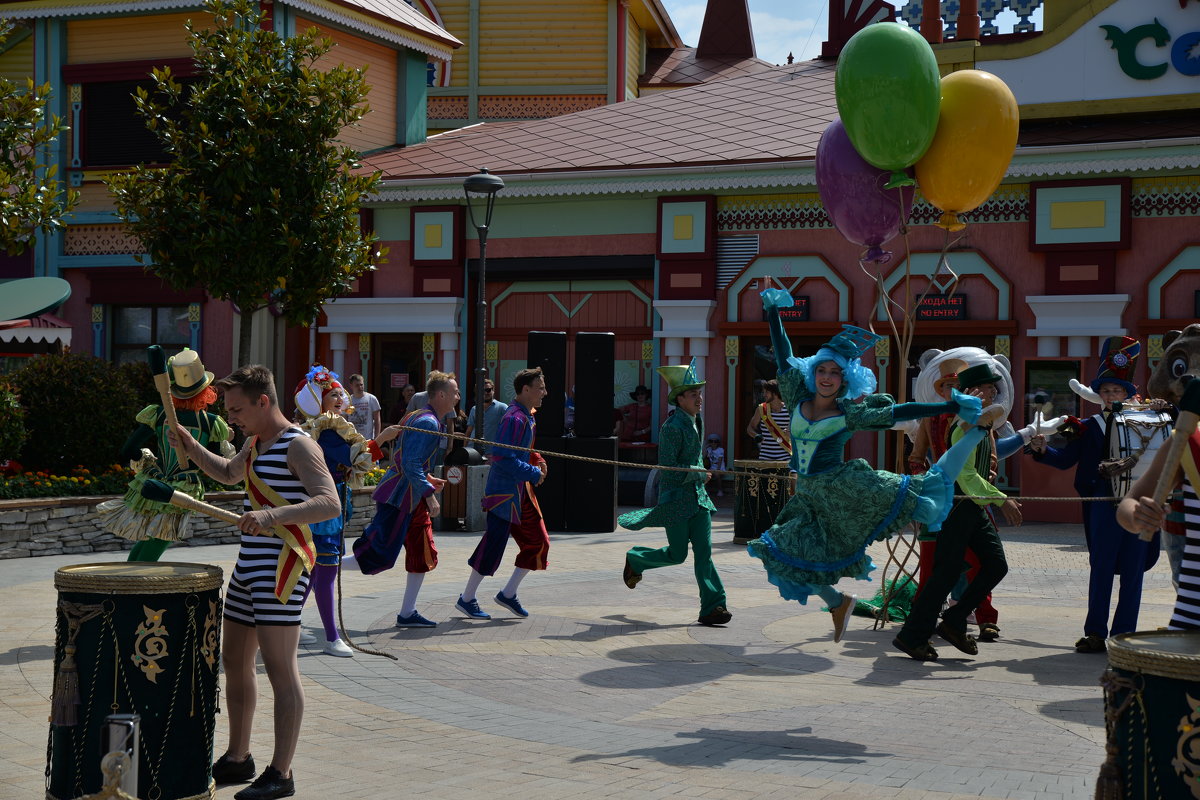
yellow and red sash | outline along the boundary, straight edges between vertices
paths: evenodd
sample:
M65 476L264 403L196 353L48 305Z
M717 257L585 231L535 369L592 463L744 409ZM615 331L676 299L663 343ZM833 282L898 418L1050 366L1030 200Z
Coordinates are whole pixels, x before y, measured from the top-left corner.
M791 438L789 433L783 431L772 417L769 403L763 403L760 407L761 411L760 419L765 424L776 440L790 457L793 451Z
M274 593L281 602L286 602L303 571L311 571L315 562L315 550L310 529L307 524L274 525L274 534L283 540L286 546L281 552L277 563ZM253 461L257 443L257 436L251 442L246 468L245 490L252 509L275 508L290 505L289 501L259 478L253 469Z
M1200 493L1200 470L1197 466L1200 455L1200 430L1190 436L1188 440L1188 446L1185 450L1181 459L1181 466L1186 477L1196 492Z

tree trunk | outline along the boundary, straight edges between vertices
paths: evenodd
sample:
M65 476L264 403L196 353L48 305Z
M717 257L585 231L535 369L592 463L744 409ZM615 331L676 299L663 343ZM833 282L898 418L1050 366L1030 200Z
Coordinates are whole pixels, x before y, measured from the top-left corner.
M233 369L236 369L249 363L252 334L253 315L257 309L251 309L241 308L238 350L238 359Z

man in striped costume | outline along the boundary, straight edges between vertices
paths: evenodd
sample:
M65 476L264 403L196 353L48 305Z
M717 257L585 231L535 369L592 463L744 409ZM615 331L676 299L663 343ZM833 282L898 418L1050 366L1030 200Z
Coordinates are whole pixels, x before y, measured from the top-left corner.
M778 380L770 380L763 384L764 402L757 407L747 427L747 433L758 443L759 460L770 461L790 461L792 457L792 442L790 434L790 412L783 401Z
M229 747L211 770L217 784L249 781L256 773L249 746L257 692L256 661L259 650L274 692L274 750L271 763L251 785L234 795L236 800L268 800L295 794L291 766L303 716L304 696L297 662L300 616L315 553L308 525L329 519L341 513L338 495L318 444L290 423L279 409L272 373L265 366L244 366L214 384L223 391L229 421L248 437L241 451L230 460L213 454L196 442L184 428L176 427L170 439L181 442L189 459L211 477L226 485L244 481L247 493L238 527L242 532L241 545L225 598L222 652L230 733Z

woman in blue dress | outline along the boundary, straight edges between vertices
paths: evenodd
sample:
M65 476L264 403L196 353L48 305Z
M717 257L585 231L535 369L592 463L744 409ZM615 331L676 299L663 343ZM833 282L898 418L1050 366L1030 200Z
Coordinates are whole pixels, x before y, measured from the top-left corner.
M809 595L818 594L832 612L835 642L844 634L856 598L833 587L841 577L864 579L875 566L865 552L868 546L917 520L936 531L950 509L956 476L986 431L974 427L924 475L900 475L871 468L864 459L843 460L845 444L859 430L884 431L899 422L953 411L972 426L980 414L981 400L954 391L950 402L896 404L890 395L874 393L876 376L859 362L861 355L882 337L850 325L808 358L794 357L777 308L792 306L791 294L775 288L761 292L769 321L783 399L792 413L793 467L798 474L794 493L771 528L747 546L751 555L762 560L770 582L777 587L782 597L805 604Z

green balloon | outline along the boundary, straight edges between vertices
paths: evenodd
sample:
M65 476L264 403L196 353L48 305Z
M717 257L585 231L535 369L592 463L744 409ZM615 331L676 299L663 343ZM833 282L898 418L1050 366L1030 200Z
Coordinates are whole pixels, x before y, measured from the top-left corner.
M848 136L858 153L871 165L898 173L919 161L932 142L938 124L940 103L940 76L936 58L929 43L915 30L897 22L881 22L864 27L850 39L841 52L836 68L835 87L838 110ZM893 176L893 183L911 183L911 178L898 174Z

